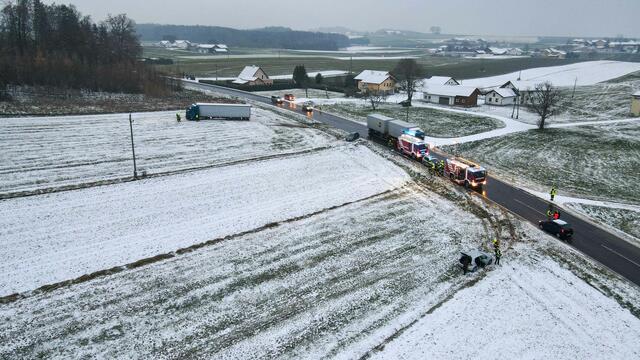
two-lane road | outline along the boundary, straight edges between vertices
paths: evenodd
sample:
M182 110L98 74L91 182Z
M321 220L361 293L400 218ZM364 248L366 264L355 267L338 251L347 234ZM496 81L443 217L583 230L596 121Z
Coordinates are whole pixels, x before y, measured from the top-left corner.
M574 236L570 245L603 264L636 284L640 286L640 248L632 245L618 236L579 218L563 212L562 218L574 227ZM485 187L485 196L489 199L538 226L538 221L546 218L545 214L549 203L501 180L490 177ZM368 131L366 125L334 115L321 112L314 112L311 116L316 120L331 126L350 132L358 132L362 138L366 138ZM264 103L271 104L271 98L250 93L213 85L196 83L189 81L189 85L205 90L209 90ZM281 108L304 114L298 106L289 106L285 103Z

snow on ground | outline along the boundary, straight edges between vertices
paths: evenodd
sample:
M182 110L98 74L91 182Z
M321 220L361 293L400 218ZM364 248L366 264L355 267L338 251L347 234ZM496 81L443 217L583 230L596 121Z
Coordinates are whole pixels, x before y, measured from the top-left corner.
M507 59L524 58L528 58L529 56L506 55L501 55L483 54L477 54L479 55L469 56L468 56L463 57L467 59L484 60L498 60Z
M325 71L311 72L307 74L311 78L315 78L319 72L322 76L326 78L342 76L348 74L348 72L343 70L323 70ZM237 77L197 77L196 81L204 80L213 81L220 81L235 80ZM294 75L290 74L285 74L283 75L273 75L269 77L272 79L292 79Z
M640 320L628 310L621 307L618 303L578 277L564 266L549 258L532 255L509 259L511 251L505 253L502 264L473 286L462 290L432 313L425 316L385 346L383 350L375 355L374 359L466 359L489 358L522 359L623 359L640 357ZM531 252L526 246L519 246L518 251Z
M454 287L467 280L453 264L460 249L476 246L487 237L481 220L439 196L409 186L392 192L259 232L220 242L167 260L30 297L0 306L0 357L91 358L145 358L184 357L242 359L358 357L353 347L365 349L382 334L392 333L398 321L411 319L424 310L424 303L437 303ZM348 188L354 191L363 186L364 179L356 177L353 181L332 185L333 189ZM315 171L317 163L307 162L321 185L327 174L340 178L339 174ZM319 196L327 196L320 187L304 186ZM187 214L202 224L208 220L191 211ZM245 205L246 214L254 214L256 209ZM370 157L362 149L352 155Z
M362 46L353 46L338 50L288 50L296 53L300 53L323 54L323 53L330 54L368 54L366 53L382 54L405 53L414 51L417 49L403 49L382 47Z
M519 78L524 81L539 82L550 81L556 86L566 87L573 86L576 81L578 86L591 85L620 77L636 71L640 71L640 63L602 60L598 61L582 62L566 65L547 67L533 68L502 75L480 78L463 80L462 84L466 86L473 86L482 88L499 86L509 81L513 81Z
M133 172L128 114L53 117L13 118L2 119L0 135L0 193L30 190L132 176ZM217 120L194 122L188 121L176 122L175 112L135 113L133 126L138 170L145 170L150 174L225 163L232 161L296 152L328 146L334 142L326 134L310 128L290 127L299 123L286 117L264 109L253 107L251 121L221 121ZM180 110L181 114L184 118L184 110Z
M0 296L30 290L44 285L78 277L85 274L129 263L213 239L260 227L266 224L308 214L329 207L364 198L402 185L409 178L405 172L374 154L364 146L343 146L306 155L248 163L132 182L43 195L4 200L0 212Z

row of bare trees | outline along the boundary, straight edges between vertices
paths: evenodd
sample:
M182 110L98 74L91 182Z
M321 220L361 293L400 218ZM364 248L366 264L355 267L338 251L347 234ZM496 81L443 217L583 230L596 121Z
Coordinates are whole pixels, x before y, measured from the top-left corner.
M162 91L162 78L151 69L138 62L141 51L141 46L135 32L135 22L123 14L109 17L101 23L94 23L89 16L84 16L72 5L45 4L39 0L17 0L5 4L0 13L0 87L7 84L28 85L38 85L106 91L129 92Z

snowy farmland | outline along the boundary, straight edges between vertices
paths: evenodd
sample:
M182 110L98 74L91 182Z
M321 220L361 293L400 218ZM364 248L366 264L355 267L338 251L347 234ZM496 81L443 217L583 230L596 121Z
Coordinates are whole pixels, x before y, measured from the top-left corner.
M63 281L101 270L123 265L196 244L242 232L364 198L401 186L409 177L393 164L383 161L364 146L342 147L281 159L274 159L155 178L139 181L36 196L5 200L0 210L0 275L0 296L27 291L44 285Z
M462 84L466 86L472 86L482 88L501 86L508 81L514 81L518 79L525 82L536 83L547 81L552 82L555 86L564 87L569 87L575 84L579 86L592 85L602 82L618 78L634 72L640 71L640 63L630 62L610 61L604 60L600 61L579 62L567 65L526 69L519 71L507 74L489 77L463 80Z
M489 358L524 359L623 359L640 357L640 320L637 316L640 292L637 288L615 285L616 278L606 279L601 269L587 261L577 260L574 253L542 238L537 238L538 245L519 244L509 251L507 260L475 285L460 291L450 300L422 318L397 337L386 343L381 351L374 353L373 359L466 359ZM615 293L637 307L624 308L606 292ZM548 257L550 251L556 256L578 262L569 264Z
M131 177L133 172L128 118L127 114L55 117L15 118L3 118L0 139L0 193L26 191L120 178ZM138 168L152 174L191 168L223 164L231 162L297 152L330 146L332 139L324 133L305 127L282 115L254 107L251 121L226 121L176 122L175 112L134 113L133 124Z
M453 263L461 248L476 247L488 236L480 219L438 196L410 185L400 189L251 234L227 240L157 263L32 296L0 306L0 357L142 357L146 358L199 356L219 358L320 358L344 355L350 357L375 345L377 340L393 332L396 322L412 318L428 304L433 304L465 280ZM352 182L331 185L333 189L348 188L352 191L363 186L361 178ZM326 192L313 186L306 186L309 192L325 197ZM455 220L456 226L441 220L443 216ZM361 158L366 150L358 150L352 156ZM370 170L374 164L362 162ZM244 207L253 215L252 207Z

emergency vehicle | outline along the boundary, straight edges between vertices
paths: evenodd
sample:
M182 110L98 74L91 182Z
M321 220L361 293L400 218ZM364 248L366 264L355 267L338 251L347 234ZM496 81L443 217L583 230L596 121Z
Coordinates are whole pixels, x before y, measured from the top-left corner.
M445 159L445 176L447 176L453 181L460 185L464 185L465 187L480 188L486 183L486 179L487 173L486 169L475 163L461 158Z
M429 154L429 150L428 146L424 141L412 136L404 134L399 137L397 143L397 149L398 151L415 159L421 160L425 156Z

